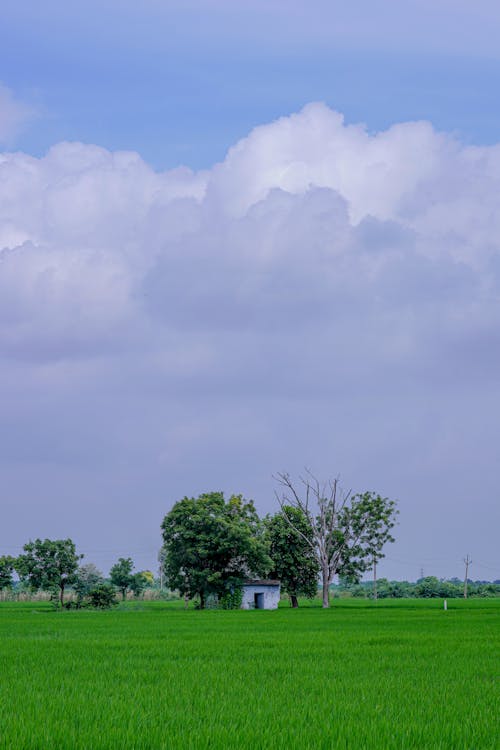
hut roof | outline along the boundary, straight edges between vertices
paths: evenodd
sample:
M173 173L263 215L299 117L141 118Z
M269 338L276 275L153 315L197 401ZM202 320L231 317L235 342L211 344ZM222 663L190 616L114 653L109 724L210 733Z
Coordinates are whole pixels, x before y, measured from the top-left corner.
M276 586L280 585L280 580L264 579L260 579L258 580L246 580L243 585L248 586L252 585L263 586Z

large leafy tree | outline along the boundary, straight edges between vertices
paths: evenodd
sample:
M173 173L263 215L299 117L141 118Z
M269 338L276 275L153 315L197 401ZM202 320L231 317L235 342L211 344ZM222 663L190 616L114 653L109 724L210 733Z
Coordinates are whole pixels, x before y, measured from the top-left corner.
M244 499L241 495L232 495L226 502L222 492L212 492L193 498L186 497L175 504L162 523L164 546L164 567L169 586L190 598L199 596L201 609L205 606L207 595L214 594L223 598L239 587L246 577L265 575L273 564L268 555L262 525L252 501Z
M329 607L329 588L334 576L338 574L347 579L354 580L370 566L374 554L381 555L380 542L389 541L388 531L392 528L395 505L391 504L389 513L376 502L374 492L356 496L342 490L338 479L321 482L308 470L304 476L299 478L299 482L294 482L288 473L280 473L275 477L283 490L276 494L284 516L292 528L299 533L315 553L321 571L323 607ZM299 529L286 511L286 506L292 506L304 515L313 531L312 541Z
M273 561L271 577L280 579L284 591L289 595L293 607L298 607L298 596L314 597L317 593L320 567L313 546L314 535L313 530L307 518L301 510L292 506L284 506L281 512L267 518L265 522L266 528L266 533L269 543L269 553Z
M119 558L118 562L110 568L110 579L112 584L118 588L122 595L122 599L125 600L128 589L131 589L134 582L134 577L133 570L134 564L131 558Z
M15 565L15 559L10 556L0 556L0 591L3 589L8 589L12 588L13 582L12 575Z
M357 553L357 559L360 563L359 567L366 570L371 568L373 572L373 597L377 599L377 563L385 556L383 550L384 546L395 541L391 533L391 529L395 526L398 513L396 502L373 492L368 491L354 496L351 508L351 525L356 529L359 525L360 531Z
M77 554L74 542L70 539L59 540L38 539L26 543L23 548L25 554L20 555L16 561L16 569L21 580L26 581L33 590L59 591L59 599L62 606L65 588L75 582L79 561L84 556Z

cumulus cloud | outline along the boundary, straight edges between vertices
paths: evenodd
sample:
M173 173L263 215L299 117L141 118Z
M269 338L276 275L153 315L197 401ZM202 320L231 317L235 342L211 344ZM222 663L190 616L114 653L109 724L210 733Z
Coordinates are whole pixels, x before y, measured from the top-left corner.
M96 146L61 142L41 158L6 153L0 156L0 307L1 376L9 394L30 391L33 402L24 415L34 445L46 444L50 410L73 414L75 455L85 462L95 443L97 462L105 453L111 463L124 453L142 466L166 467L184 476L190 461L211 477L214 465L234 476L253 472L241 455L253 454L273 471L292 460L325 460L336 450L350 471L397 486L405 460L409 477L435 472L440 461L450 466L471 447L457 446L458 410L480 442L482 428L470 406L471 393L495 396L500 354L500 213L500 146L468 147L425 122L396 124L385 132L369 133L363 125L345 125L342 115L321 104L310 104L298 113L257 128L230 149L224 161L199 174L183 168L157 174L134 153L112 153ZM52 452L69 461L65 429L53 432ZM5 405L7 424L16 423L14 443L24 447L14 409ZM486 418L481 460L489 453L493 428ZM46 405L33 426L29 416L42 391ZM383 476L379 461L396 465ZM15 375L22 368L23 386Z
M71 336L89 341L129 336L141 319L151 347L165 328L200 332L224 330L293 330L309 325L338 328L340 319L357 325L367 315L371 324L389 315L406 330L409 348L423 337L422 324L428 314L429 336L437 333L430 319L439 314L441 327L455 327L458 334L465 314L490 329L498 290L499 213L496 209L500 191L500 147L467 147L423 122L399 124L382 133L369 134L363 126L344 125L342 116L321 104L310 104L297 114L260 127L230 149L225 160L206 173L195 173L183 168L157 174L134 153L111 153L99 147L65 143L54 146L42 160L20 154L3 154L0 163L0 243L3 247L0 282L2 286L3 334L14 348L31 347L34 335L38 340L62 338L61 356Z

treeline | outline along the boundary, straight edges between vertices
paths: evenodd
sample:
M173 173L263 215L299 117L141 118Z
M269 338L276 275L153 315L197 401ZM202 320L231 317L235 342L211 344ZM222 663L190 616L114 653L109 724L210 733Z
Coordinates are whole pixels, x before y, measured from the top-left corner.
M329 589L335 575L340 575L351 581L358 581L366 569L374 568L383 555L383 547L394 540L390 533L397 514L395 502L370 491L355 495L341 491L337 478L322 484L309 472L295 484L286 473L276 477L282 492L278 495L279 511L262 519L258 515L253 502L240 495L231 495L227 500L221 492L207 493L177 501L161 523L163 542L160 554L161 577L169 588L176 591L188 601L194 599L202 609L209 600L223 607L239 607L242 587L246 579L272 578L281 580L282 592L288 595L293 606L298 606L299 597L315 597L321 580L323 606L329 606ZM65 593L70 587L76 594L76 606L110 606L118 590L124 599L128 590L138 594L148 585L145 572L133 573L131 558L121 558L110 571L110 581L105 581L94 565L80 565L80 558L71 539L61 540L37 539L24 545L23 553L16 558L0 557L0 588L12 588L14 570L22 582L33 591L46 590L63 606Z
M154 585L154 575L149 571L133 572L134 565L131 558L120 558L110 571L109 578L105 579L101 571L92 563L80 565L83 555L77 553L74 542L70 538L62 540L37 539L24 545L22 554L17 557L7 556L0 556L0 590L5 598L6 591L16 595L25 592L46 592L54 603L62 607L80 607L108 608L117 603L116 596L119 592L124 600L130 591L136 596L140 595L150 586ZM16 572L20 581L13 580Z
M377 581L377 565L384 557L385 544L395 541L392 533L397 515L396 502L373 492L353 494L342 490L337 479L321 483L310 471L294 482L287 473L277 475L279 511L260 519L252 501L238 494L225 498L222 492L205 493L196 497L185 497L174 504L161 523L163 542L160 553L160 589L164 585L189 601L194 600L200 608L210 605L232 608L240 606L242 587L246 580L269 578L281 580L282 591L296 608L300 597L316 597L320 586L323 607L329 607L333 577L340 579L339 593L346 596L373 597L460 597L459 584L430 577L416 583ZM123 600L130 591L137 597L156 584L150 571L134 572L132 558L120 558L112 568L107 581L92 563L83 564L72 540L37 540L26 543L19 557L0 556L0 589L12 590L15 571L22 585L32 591L48 590L60 606L110 607L120 594ZM478 590L471 584L469 595L495 595L496 591L487 588ZM359 583L366 570L372 570L372 584ZM72 591L71 602L65 601L65 593Z
M376 598L386 599L391 598L444 598L448 599L464 597L464 582L457 578L447 579L439 579L433 576L427 576L414 582L402 581L390 581L385 578L377 579ZM374 587L372 582L360 582L356 583L342 582L337 585L332 586L332 593L341 597L351 597L369 599L374 599ZM468 578L467 587L467 597L500 597L500 580L490 581L474 581Z

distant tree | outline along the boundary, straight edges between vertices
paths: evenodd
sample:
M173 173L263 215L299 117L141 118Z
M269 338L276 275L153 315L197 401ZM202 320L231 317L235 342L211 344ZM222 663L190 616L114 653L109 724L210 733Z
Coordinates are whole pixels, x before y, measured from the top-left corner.
M442 583L436 576L427 576L419 580L415 588L416 596L420 598L436 598L442 596Z
M112 567L110 571L110 579L112 584L118 588L122 595L122 599L125 600L127 592L131 587L134 580L134 575L132 572L134 565L132 559L130 558L119 558L118 562L114 565Z
M266 573L272 565L263 536L263 528L252 501L246 500L240 495L233 495L226 501L221 491L201 495L196 498L185 498L177 502L163 520L162 529L164 544L164 569L170 588L178 590L181 594L190 598L199 597L200 607L204 608L207 597L212 594L220 598L240 587L245 578Z
M387 596L391 598L411 598L415 596L414 585L409 583L408 581L390 581L388 588L388 592Z
M281 512L265 519L266 535L269 542L269 554L274 563L270 576L279 579L283 590L290 598L293 607L298 607L298 596L305 596L311 598L317 595L318 591L319 569L319 564L313 548L313 531L308 520L302 511L292 506L284 506Z
M87 595L89 606L98 609L107 609L117 604L114 587L108 583L99 583L89 591Z
M11 589L13 585L12 573L13 573L15 566L15 559L10 556L0 556L0 590L5 589Z
M92 563L88 563L79 567L76 573L73 588L79 601L81 601L88 596L89 592L97 586L104 582L104 577L100 570Z
M131 590L135 596L140 596L148 586L150 584L150 580L145 571L141 571L134 574L131 581L130 586Z
M338 574L350 580L356 580L367 567L368 542L369 536L365 537L371 525L375 526L372 515L377 510L373 504L342 490L337 479L321 482L307 470L305 476L299 478L299 482L295 484L287 473L279 473L275 478L282 488L282 492L276 495L284 515L292 527L310 546L317 558L321 572L323 607L329 607L329 589L334 576ZM304 515L313 531L312 541L297 528L283 509L291 505ZM382 534L383 527L382 523L378 534Z
M59 591L59 600L62 607L65 588L75 582L79 561L84 556L77 554L74 542L70 539L61 540L37 539L33 542L29 542L23 546L24 553L16 559L15 568L21 580L27 582L31 589L36 590Z
M155 584L155 578L154 573L150 570L145 570L140 572L146 581L147 588L148 587L153 587Z

